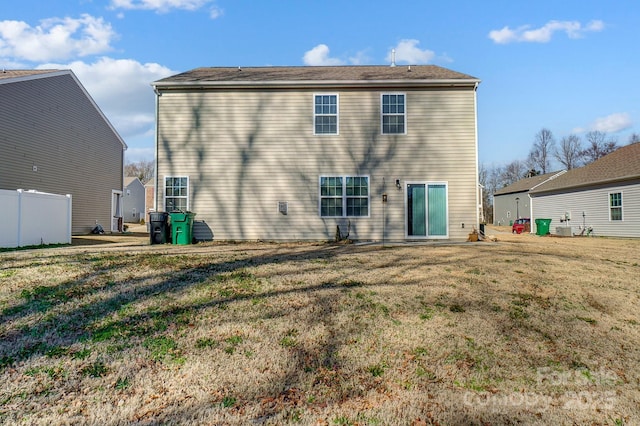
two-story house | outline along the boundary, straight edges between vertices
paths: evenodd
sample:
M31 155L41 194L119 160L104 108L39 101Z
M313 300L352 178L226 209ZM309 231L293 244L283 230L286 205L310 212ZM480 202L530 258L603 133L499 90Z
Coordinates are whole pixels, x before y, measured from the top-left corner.
M124 153L127 145L71 70L5 70L0 73L0 151L2 158L0 169L0 189L12 190L20 189L61 194L71 194L72 198L72 234L88 234L98 223L107 231L118 231L122 220L122 205Z
M477 119L476 91L479 79L437 66L338 66L316 67L199 68L154 82L157 103L156 146L157 153L156 194L158 211L189 210L218 240L329 240L338 236L359 240L466 239L473 228L478 226Z

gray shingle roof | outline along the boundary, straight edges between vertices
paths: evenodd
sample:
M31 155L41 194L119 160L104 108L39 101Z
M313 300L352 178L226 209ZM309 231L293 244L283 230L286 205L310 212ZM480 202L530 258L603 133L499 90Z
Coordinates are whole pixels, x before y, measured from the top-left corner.
M583 167L570 170L561 176L540 186L531 192L532 194L599 184L610 183L635 179L640 179L640 142L622 147L590 164Z
M530 178L523 178L512 184L498 190L493 195L501 195L522 192L527 192L546 181L563 172L557 172L553 172L540 175L534 176Z
M287 67L216 67L198 68L154 82L158 85L172 84L207 83L272 82L326 82L330 81L339 82L415 81L455 81L472 83L480 81L471 76L434 65L415 65L411 66L309 66Z

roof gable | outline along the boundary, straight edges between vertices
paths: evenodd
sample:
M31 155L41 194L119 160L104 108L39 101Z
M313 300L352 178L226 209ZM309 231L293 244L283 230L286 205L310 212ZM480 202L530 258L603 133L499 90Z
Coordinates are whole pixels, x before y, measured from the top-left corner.
M610 183L640 178L640 143L636 143L619 148L613 152L585 166L570 170L563 175L552 181L547 182L534 190L530 193L537 193L601 184Z
M526 192L530 191L549 180L554 179L565 172L564 170L562 171L558 171L521 179L512 184L498 190L494 192L494 196L499 195L504 195L513 193Z
M129 176L124 178L124 186L126 187L135 182L136 181L138 181L140 186L144 186L138 177L132 176L134 177Z
M0 72L0 84L8 84L46 78L53 78L65 76L70 76L83 94L89 101L92 104L96 111L109 127L125 150L128 148L126 144L120 135L111 123L79 80L71 70L53 70L4 70Z

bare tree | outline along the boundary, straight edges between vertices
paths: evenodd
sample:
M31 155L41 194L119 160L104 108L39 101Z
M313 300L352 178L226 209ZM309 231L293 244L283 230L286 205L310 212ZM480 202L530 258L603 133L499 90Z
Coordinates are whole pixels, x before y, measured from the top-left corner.
M125 176L130 177L138 177L143 184L145 184L151 180L154 176L155 166L155 160L142 160L138 162L129 163L125 164L124 169Z
M555 147L555 141L552 133L549 129L543 128L536 134L534 143L528 157L527 163L530 169L539 169L544 174L550 171L550 163Z
M521 161L516 160L506 165L500 176L502 187L510 185L523 178L527 174L528 170L527 166Z
M487 178L487 186L492 194L497 190L505 186L502 180L502 176L504 172L504 168L498 167L493 167L489 172Z
M633 132L629 137L629 144L631 144L635 143L640 142L640 134Z
M479 183L484 187L483 192L483 210L486 222L493 223L493 194L499 189L506 186L503 182L502 176L505 169L499 166L486 167L483 163L479 170Z
M566 170L569 170L580 166L582 159L582 143L580 139L577 135L572 134L562 138L560 141L559 146L555 151L554 155L557 160L563 165Z
M479 176L478 176L480 185L483 187L482 194L482 211L484 216L483 221L492 221L493 213L492 209L491 198L494 191L489 187L490 185L489 178L490 174L490 170L486 168L484 164L481 164L479 170Z
M614 151L618 148L617 142L614 138L607 140L607 132L595 131L591 131L586 133L585 137L588 145L586 149L582 151L582 154L585 164L589 164L606 155Z

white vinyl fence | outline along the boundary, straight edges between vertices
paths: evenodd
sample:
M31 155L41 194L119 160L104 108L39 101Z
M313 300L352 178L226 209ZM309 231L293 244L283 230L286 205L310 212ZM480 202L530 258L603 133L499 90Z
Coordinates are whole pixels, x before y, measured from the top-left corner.
M72 195L60 195L19 189L14 191L8 190L0 190L0 247L7 248L47 244L71 243Z

